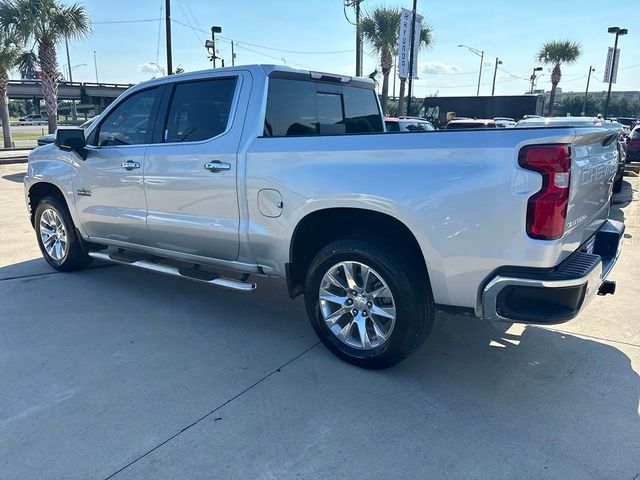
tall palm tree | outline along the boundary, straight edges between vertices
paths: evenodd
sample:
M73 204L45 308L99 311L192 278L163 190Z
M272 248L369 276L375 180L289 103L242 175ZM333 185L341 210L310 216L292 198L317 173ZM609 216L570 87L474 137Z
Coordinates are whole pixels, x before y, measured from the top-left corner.
M556 91L558 85L561 79L561 64L567 64L574 63L581 54L581 46L579 43L567 40L563 41L551 41L546 43L541 47L536 56L538 60L547 65L553 65L551 77L552 87L549 100L548 115L552 115Z
M393 55L397 47L398 35L401 17L400 11L396 8L382 6L376 8L361 20L361 31L366 42L370 44L374 51L380 58L380 65L383 77L382 88L382 98L381 100L383 112L386 111L389 85L389 75L393 65Z
M9 149L12 145L12 142L8 104L7 91L7 87L9 79L8 72L15 67L22 51L18 44L16 37L12 35L10 31L6 30L0 29L0 120L2 124L4 147Z
M65 38L82 38L90 33L90 20L84 7L77 3L69 5L64 5L58 0L0 0L0 22L5 28L10 27L14 28L24 42L33 41L37 51L37 62L41 72L42 88L48 119L49 133L53 133L57 126L57 105L59 73L56 52L56 44Z
M420 40L417 48L421 48L430 46L432 42L432 28L428 25L423 25L421 29L420 36ZM404 97L405 87L407 79L405 78L400 78L399 100L398 109L399 115L404 115ZM418 68L414 65L414 69ZM410 115L410 112L407 113Z

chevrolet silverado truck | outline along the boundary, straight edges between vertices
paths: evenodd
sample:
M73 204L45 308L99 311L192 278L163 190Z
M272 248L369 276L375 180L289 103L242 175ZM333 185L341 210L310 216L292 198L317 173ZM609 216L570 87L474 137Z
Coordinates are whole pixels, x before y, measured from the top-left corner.
M26 201L42 254L51 267L63 272L85 268L96 258L246 292L253 291L260 276L285 279L291 298L303 294L309 319L322 342L341 359L372 370L392 366L416 350L429 335L436 310L466 313L489 320L545 324L563 322L575 317L596 294L613 293L615 284L606 278L617 259L624 226L608 218L612 184L618 161L617 130L609 124L549 125L528 128L386 133L375 86L370 80L266 65L253 65L174 75L135 85L109 106L89 128L58 128L54 144L39 147L30 154L25 183Z

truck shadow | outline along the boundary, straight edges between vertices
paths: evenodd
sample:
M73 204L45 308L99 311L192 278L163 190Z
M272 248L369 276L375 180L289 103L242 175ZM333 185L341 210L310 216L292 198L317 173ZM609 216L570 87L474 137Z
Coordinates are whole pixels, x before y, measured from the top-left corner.
M18 183L22 183L25 175L27 174L23 172L20 173L10 174L2 176L2 179Z
M625 179L623 179L621 192L617 193L613 195L609 217L618 221L624 222L626 217L623 209L629 205L633 200L633 194L637 191L632 183L625 177Z
M607 459L617 474L608 478L633 478L628 464L637 460L637 449L640 444L640 419L638 415L640 380L625 352L609 344L539 327L497 323L438 314L431 336L418 352L394 368L376 372L361 370L341 362L320 345L284 369L302 369L306 388L317 389L308 408L313 409L314 402L327 402L340 392L340 398L349 398L349 402L340 406L341 411L352 409L354 418L361 414L361 405L371 405L373 421L368 437L377 439L379 422L388 427L406 424L407 431L419 431L424 445L437 441L437 453L453 462L463 458L466 464L484 461L499 452L526 452L526 464L546 465L547 456L566 458L567 467L592 475L599 471L600 460ZM247 361L247 338L259 355L253 360L262 361L280 345L292 345L294 335L312 346L314 333L307 324L301 299L289 301L283 283L264 279L252 295L237 293L123 267L0 281L0 296L8 300L8 283L19 282L20 308L26 318L34 314L38 288L46 281L46 296L57 299L57 309L73 311L82 297L93 311L112 312L108 330L135 330L142 322L145 330L172 331L178 322L177 340L150 354L169 355L196 363L205 361L211 370ZM228 343L224 354L233 357L217 365L215 353L192 347L194 334L198 342L215 341ZM58 329L69 328L69 337L80 324L69 323L60 315ZM38 259L14 265L14 271L29 271ZM174 377L162 377L156 381L169 391ZM76 362L102 362L99 358L90 358L90 351ZM322 377L331 377L331 392L322 384ZM92 315L85 309L82 322L93 322ZM198 386L181 383L179 389L194 389ZM286 388L292 391L300 387L290 383ZM298 355L309 346L298 346ZM134 315L129 305L136 305Z

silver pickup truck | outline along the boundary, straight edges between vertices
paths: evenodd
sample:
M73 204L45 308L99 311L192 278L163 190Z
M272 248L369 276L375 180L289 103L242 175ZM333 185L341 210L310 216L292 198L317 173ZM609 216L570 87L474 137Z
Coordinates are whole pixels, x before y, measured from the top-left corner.
M324 344L341 359L366 368L382 368L395 364L418 348L429 334L436 309L466 312L481 318L511 322L556 323L574 318L595 294L613 293L615 284L606 279L618 256L623 224L608 219L612 182L618 163L617 130L611 125L556 123L526 128L405 133L386 133L374 84L368 80L273 66L254 65L175 75L139 84L122 95L87 129L58 129L54 144L36 148L30 155L25 184L26 202L43 256L52 267L64 272L84 268L97 258L248 292L256 288L255 277L285 278L291 298L303 293L310 322Z

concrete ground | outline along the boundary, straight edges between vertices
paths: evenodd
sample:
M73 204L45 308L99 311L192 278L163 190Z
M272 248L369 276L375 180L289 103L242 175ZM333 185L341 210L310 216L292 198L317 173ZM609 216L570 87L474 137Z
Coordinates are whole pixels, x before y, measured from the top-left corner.
M638 301L640 294L638 223L638 178L630 178L613 213L628 222L624 250L612 276L619 281L616 296L597 297L578 320L555 327L513 325L439 315L431 337L417 353L396 368L375 372L361 370L337 360L318 342L306 320L302 300L289 301L282 283L261 280L255 294L243 294L117 266L99 266L74 274L54 273L41 258L24 207L21 179L26 165L0 165L0 479L328 479L339 478L558 479L640 479L640 337Z

